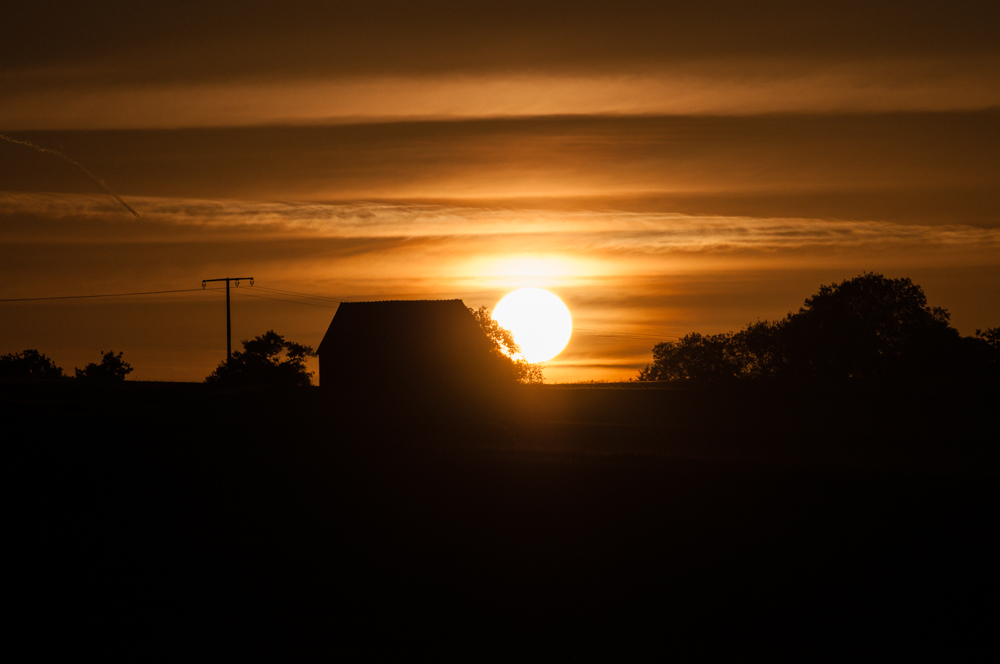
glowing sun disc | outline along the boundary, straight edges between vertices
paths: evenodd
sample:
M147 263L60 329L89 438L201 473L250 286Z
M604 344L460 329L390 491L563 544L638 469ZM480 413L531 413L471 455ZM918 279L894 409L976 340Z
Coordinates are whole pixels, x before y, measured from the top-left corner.
M546 361L558 355L566 346L572 333L572 318L568 309L558 297L549 291L537 288L522 288L505 295L494 309L491 317L503 327L510 330L526 361L533 363Z

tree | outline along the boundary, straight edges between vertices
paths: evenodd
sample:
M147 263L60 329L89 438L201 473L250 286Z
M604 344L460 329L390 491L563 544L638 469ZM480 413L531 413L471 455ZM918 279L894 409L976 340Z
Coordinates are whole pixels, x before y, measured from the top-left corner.
M221 363L204 381L209 384L240 385L310 386L313 373L306 370L305 361L307 357L314 357L318 354L310 347L285 340L281 335L271 330L251 340L242 340L243 351L234 352L231 359Z
M923 290L907 278L889 279L879 274L865 273L837 284L821 286L817 294L807 299L798 313L789 315L783 342L791 366L800 374L826 378L855 378L900 377L911 374L932 374L944 370L955 350L960 334L949 326L949 313L943 308L929 307Z
M0 356L0 378L27 379L58 379L63 377L63 369L55 365L54 361L34 349L28 349L21 352Z
M493 345L492 351L506 369L517 382L528 384L540 384L544 382L543 369L542 363L529 363L523 359L516 359L512 357L520 353L520 348L516 343L511 332L492 319L490 312L484 305L477 310L473 310L470 306L469 310Z
M740 376L740 362L734 353L733 342L733 332L714 335L704 335L697 333L690 333L679 340L657 343L653 349L653 363L641 371L638 380L643 381L729 380Z
M76 379L110 382L124 381L127 374L131 373L134 369L122 359L122 351L115 355L114 351L102 352L102 360L100 364L90 363L83 369L75 368L75 375Z
M995 327L993 328L988 328L984 331L979 329L975 329L975 337L983 340L988 346L996 351L1000 351L1000 327Z
M965 360L979 371L992 371L995 376L1000 368L1000 327L995 327L984 330L977 329L974 336L962 340L969 342L966 346L968 350L965 354Z
M750 324L738 333L729 332L713 335L690 333L677 341L657 343L653 349L653 362L640 371L638 381L683 381L687 380L715 382L739 379L758 379L773 378L782 375L785 359L781 341L787 321L782 320L777 322L759 321Z
M783 339L786 334L787 318L775 322L759 321L748 324L745 328L733 336L731 354L739 365L738 377L753 379L777 378L785 374L787 365L786 351L783 345Z
M748 325L739 332L704 336L694 332L675 342L662 342L653 347L653 362L640 371L638 380L708 380L788 378L929 378L969 373L968 367L987 363L1000 340L994 328L974 339L962 339L950 324L947 310L928 306L923 290L908 279L890 279L875 273L865 273L837 284L821 286L818 293L806 299L801 309L776 322L760 321Z

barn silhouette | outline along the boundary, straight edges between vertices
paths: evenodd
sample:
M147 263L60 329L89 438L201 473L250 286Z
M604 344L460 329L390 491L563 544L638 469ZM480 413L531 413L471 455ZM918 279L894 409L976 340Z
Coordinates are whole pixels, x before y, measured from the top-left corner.
M340 305L318 349L320 387L347 390L418 393L457 393L495 389L513 381L495 352L494 346L464 303L457 300L409 300L362 302L345 302Z

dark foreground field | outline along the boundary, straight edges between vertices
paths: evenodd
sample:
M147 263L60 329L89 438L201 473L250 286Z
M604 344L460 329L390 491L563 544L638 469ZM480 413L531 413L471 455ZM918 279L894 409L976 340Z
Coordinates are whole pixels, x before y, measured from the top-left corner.
M526 388L501 406L442 406L429 399L396 407L316 390L212 391L201 385L134 383L109 388L68 382L0 384L10 498L8 605L16 607L15 631L29 635L39 655L54 647L156 652L209 638L226 652L276 641L285 653L319 644L331 654L444 651L474 659L498 653L620 656L650 648L684 658L723 650L790 651L807 656L911 652L988 653L996 629L1000 450L995 388L795 387L742 389Z

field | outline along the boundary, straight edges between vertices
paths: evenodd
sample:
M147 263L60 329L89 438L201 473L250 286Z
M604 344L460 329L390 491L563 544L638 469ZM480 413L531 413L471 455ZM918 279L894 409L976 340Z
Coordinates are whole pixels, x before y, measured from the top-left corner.
M630 649L653 646L666 655L702 655L719 650L785 650L810 655L940 650L953 655L988 643L996 623L1000 451L995 387L800 386L684 389L625 385L527 387L494 403L443 404L429 398L394 403L313 389L224 391L195 384L130 382L110 387L67 381L0 384L11 485L18 594L24 606L18 625L47 627L43 649L81 628L89 644L156 643L253 626L263 635L307 631L333 653L369 653L392 649L448 651L477 658L502 652L624 656Z

